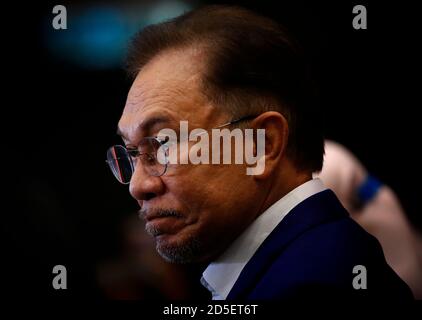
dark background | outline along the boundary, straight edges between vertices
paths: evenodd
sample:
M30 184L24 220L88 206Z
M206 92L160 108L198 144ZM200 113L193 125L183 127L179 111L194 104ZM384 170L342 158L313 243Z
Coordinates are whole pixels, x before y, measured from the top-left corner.
M2 233L5 237L2 261L2 282L9 294L57 297L105 297L98 284L96 271L99 263L119 254L121 247L121 225L123 220L134 214L137 207L126 187L118 184L104 162L106 149L116 141L116 125L125 102L126 95L131 83L121 67L97 69L84 67L68 61L48 48L45 29L53 17L51 10L56 3L31 3L2 6L3 100L3 179L4 198L2 208ZM419 132L420 82L416 47L420 38L416 31L415 8L404 2L394 5L383 2L341 1L261 1L194 2L241 4L279 20L300 40L313 61L314 73L320 89L320 102L324 112L326 136L343 144L353 151L372 173L396 191L410 220L417 228L422 229L417 183L420 179ZM68 290L54 291L51 286L53 265L64 264L68 271ZM364 3L368 11L368 30L353 30L352 25L352 7ZM59 3L67 6L69 30L72 25L72 7L78 5L97 4L97 2L68 1Z

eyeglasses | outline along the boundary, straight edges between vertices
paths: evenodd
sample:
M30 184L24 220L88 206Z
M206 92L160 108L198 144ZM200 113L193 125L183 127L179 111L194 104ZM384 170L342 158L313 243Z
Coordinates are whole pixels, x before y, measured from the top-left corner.
M140 142L137 148L127 148L121 145L114 145L107 150L107 162L113 174L120 183L125 184L129 184L137 164L140 163L147 174L151 176L163 176L167 170L168 164L167 151L169 146L165 146L169 139L168 136L164 139L157 137L145 137ZM217 129L238 123L244 121L250 120L256 117L251 115L240 118L221 125L212 129Z

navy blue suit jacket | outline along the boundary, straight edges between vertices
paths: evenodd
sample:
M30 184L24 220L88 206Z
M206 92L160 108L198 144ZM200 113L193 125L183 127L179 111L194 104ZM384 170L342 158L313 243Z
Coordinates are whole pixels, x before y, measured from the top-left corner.
M369 234L349 217L348 213L343 207L331 190L326 190L310 197L295 207L279 224L262 244L244 268L226 299L255 299L306 298L318 298L331 297L336 298L355 297L394 298L405 299L413 297L409 288L386 263L381 246L375 238ZM353 289L353 278L362 273L353 274L353 270L355 265L362 265L366 268L367 284L367 289Z

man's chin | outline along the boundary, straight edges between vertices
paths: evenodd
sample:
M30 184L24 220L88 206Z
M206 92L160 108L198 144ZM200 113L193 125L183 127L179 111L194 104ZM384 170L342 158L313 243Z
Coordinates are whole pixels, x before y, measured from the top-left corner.
M156 244L156 249L159 254L167 261L173 263L177 263L181 264L190 263L196 262L201 252L201 247L200 242L193 238L180 239L179 235L165 234L162 234L155 236Z

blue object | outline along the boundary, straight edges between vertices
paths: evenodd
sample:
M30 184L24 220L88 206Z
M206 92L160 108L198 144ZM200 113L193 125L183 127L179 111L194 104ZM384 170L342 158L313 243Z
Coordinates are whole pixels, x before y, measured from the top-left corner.
M111 6L99 6L88 8L79 12L70 11L68 19L68 30L53 30L50 26L47 30L46 39L47 45L54 56L61 60L70 62L85 68L102 69L121 67L127 47L128 41L133 33L126 22L125 17L119 9Z
M365 181L359 187L357 192L359 200L362 206L363 205L364 205L374 198L376 194L377 194L382 185L382 184L379 180L374 177L370 175L368 175Z
M74 65L89 69L109 69L122 68L124 60L130 40L135 33L152 23L156 23L177 16L190 9L190 6L181 1L168 1L156 4L150 8L144 5L140 4L114 6L110 5L95 5L78 9L68 10L67 30L54 30L51 26L52 14L45 19L45 36L46 46L56 59L60 61L69 62Z

